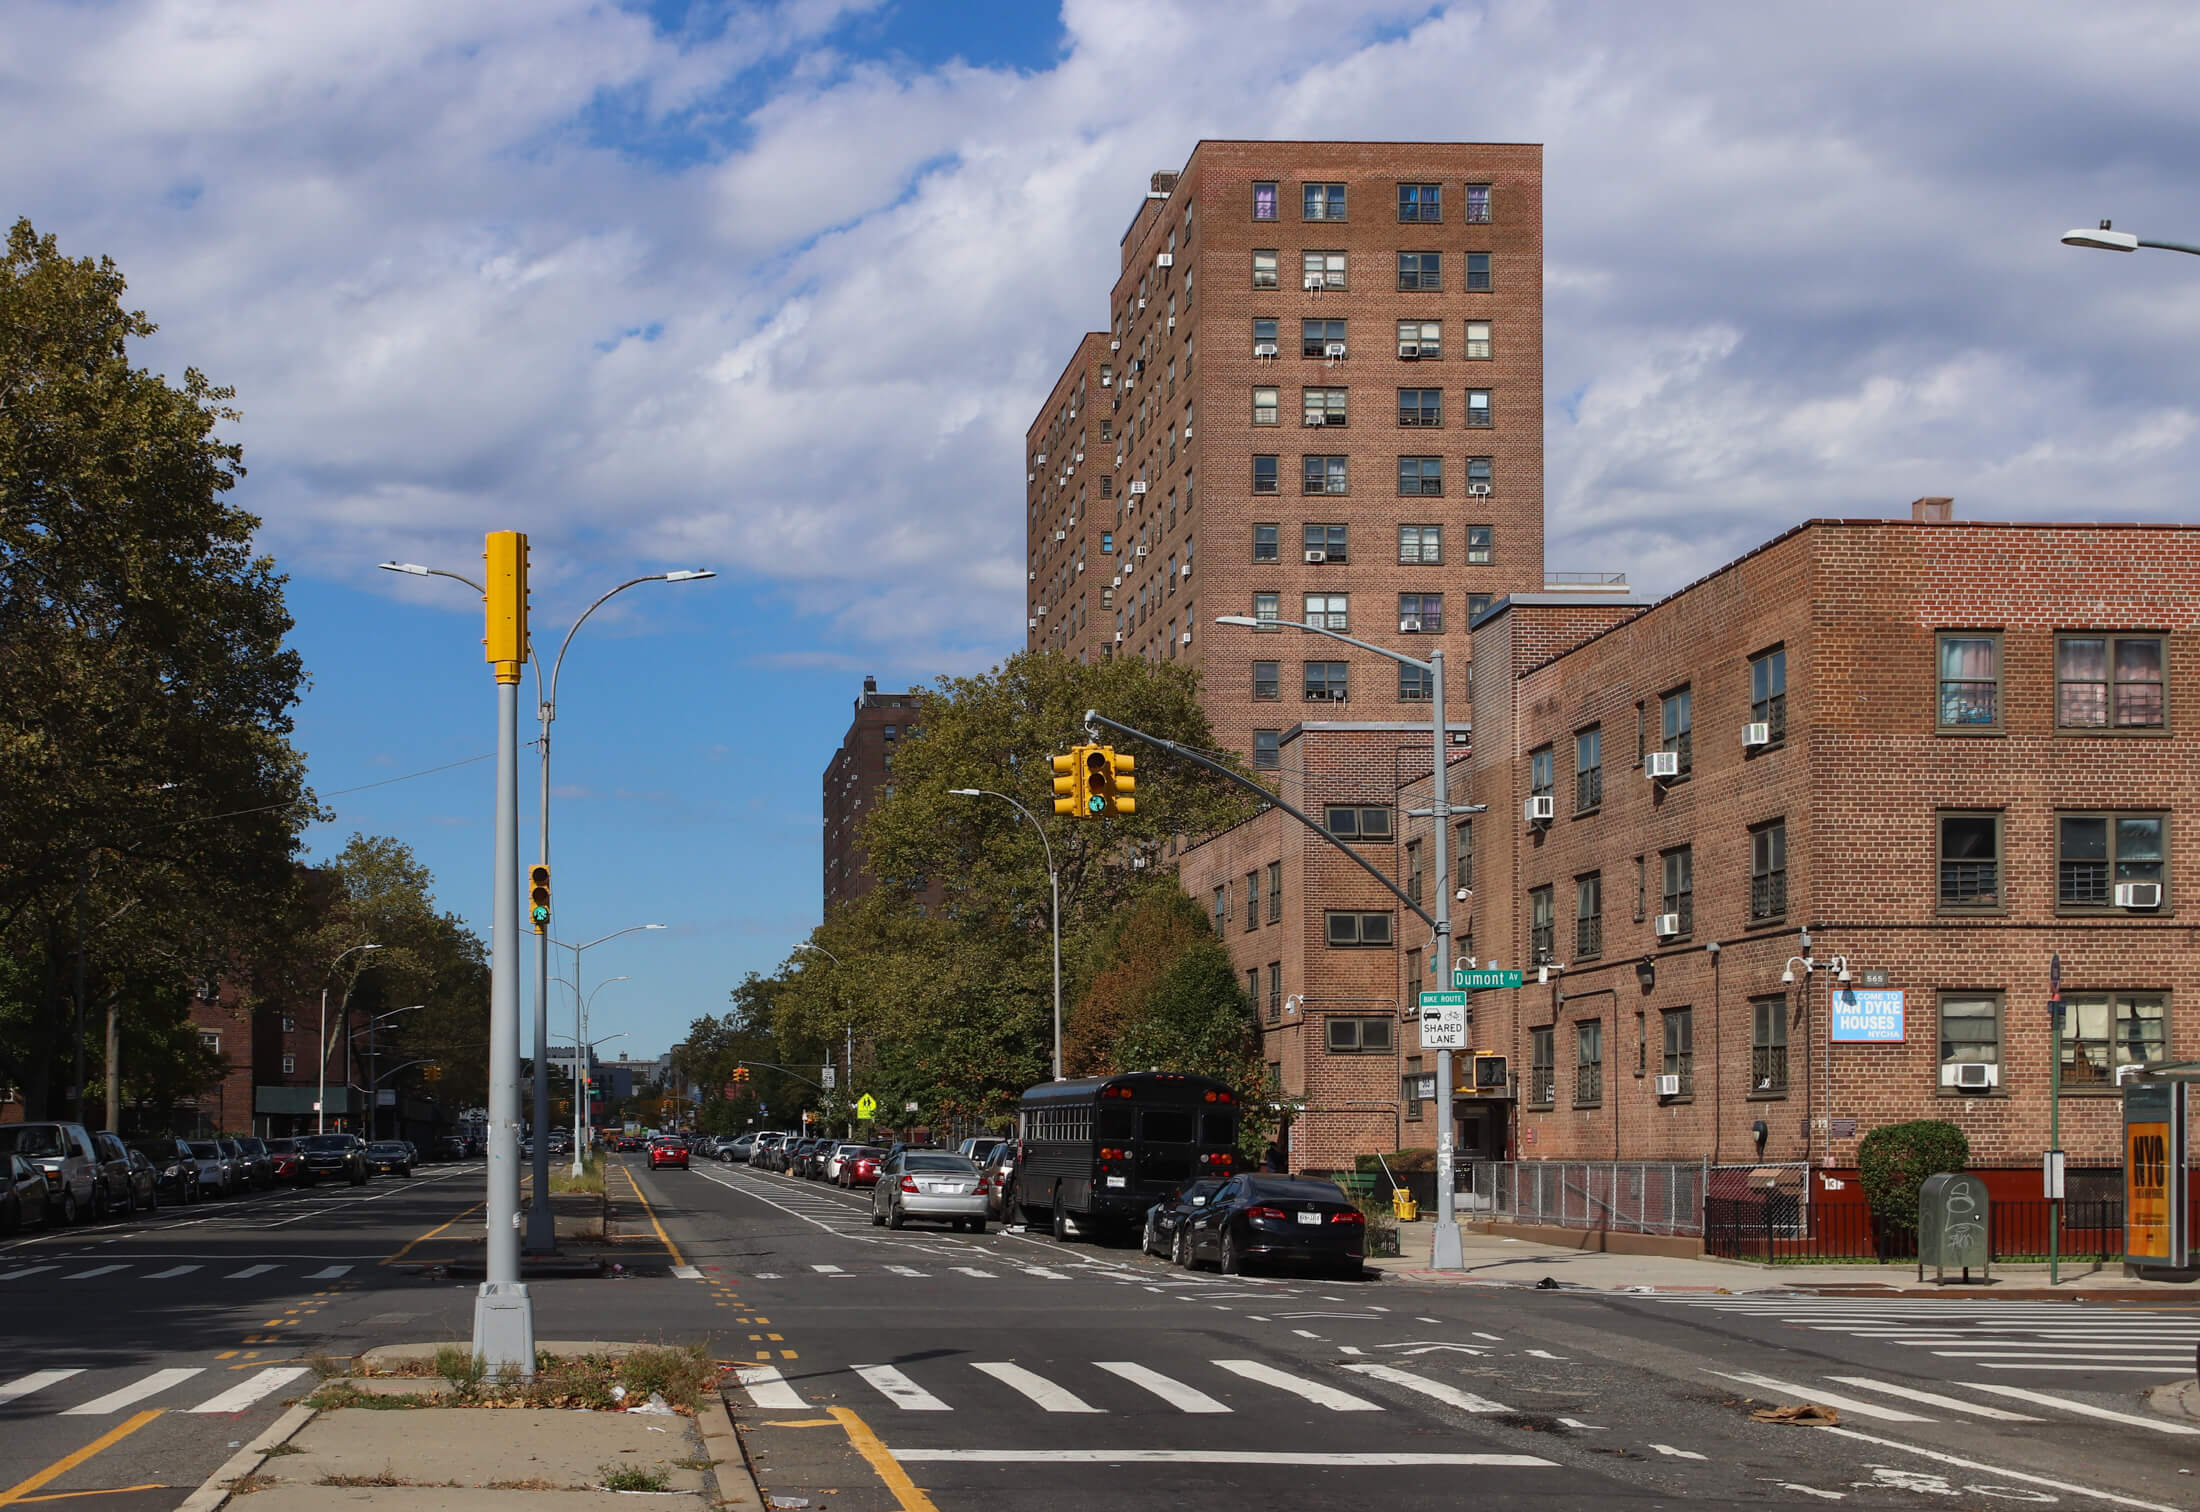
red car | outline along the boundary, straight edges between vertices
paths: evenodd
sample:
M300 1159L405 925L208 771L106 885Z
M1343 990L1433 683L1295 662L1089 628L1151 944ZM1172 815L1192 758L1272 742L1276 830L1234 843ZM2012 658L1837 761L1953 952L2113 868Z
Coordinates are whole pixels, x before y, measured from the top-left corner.
M677 1166L685 1171L689 1166L689 1152L685 1142L677 1140L660 1140L651 1144L648 1159L649 1169L654 1170L664 1166Z
M853 1153L843 1160L838 1180L840 1185L849 1189L875 1186L885 1153L877 1149L866 1149L860 1152Z

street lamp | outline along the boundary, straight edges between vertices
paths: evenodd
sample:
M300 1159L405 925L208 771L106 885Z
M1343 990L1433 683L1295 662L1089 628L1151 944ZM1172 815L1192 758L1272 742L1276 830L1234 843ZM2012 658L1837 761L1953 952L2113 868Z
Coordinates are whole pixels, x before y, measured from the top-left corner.
M1215 623L1251 629L1290 628L1338 640L1428 675L1431 701L1433 857L1437 884L1433 891L1435 942L1429 958L1437 963L1451 959L1451 905L1453 900L1448 851L1450 819L1455 809L1450 805L1445 710L1445 654L1440 644L1423 660L1365 642L1328 627L1305 622L1263 619L1242 615L1219 616ZM1448 1046L1438 1048L1437 1223L1432 1239L1431 1268L1438 1270L1464 1269L1463 1247L1456 1220L1454 1182L1455 1158L1453 1054ZM1421 986L1415 983L1417 1008Z
M847 1089L850 1094L854 1092L853 1058L853 1023L851 1017L844 1020ZM822 955L833 962L836 969L845 969L844 964L837 955L822 946L810 941L796 942L793 950L810 950ZM833 987L834 1005L838 1007L837 978ZM852 1122L849 1127L852 1133Z
M662 923L646 923L624 928L579 945L550 941L546 931L541 937L544 953L539 964L547 973L547 945L554 943L573 952L574 964L571 982L576 997L574 1038L578 1041L586 1035L586 1009L594 994L583 997L581 985L581 955L588 949L632 932L665 930L669 927ZM538 1045L537 1075L538 1103L536 1128L541 1129L547 1122L547 1068L548 1030L546 1010L537 1025L542 1037ZM547 1140L537 1139L536 1198L547 1206ZM577 1177L581 1174L581 1111L576 1105L573 1167L570 1174ZM532 1230L534 1219L531 1204L529 1223Z
M1805 1165L1810 1166L1816 1129L1814 1060L1815 1056L1815 1031L1812 1021L1813 1003L1809 982L1820 973L1830 973L1833 983L1847 984L1853 979L1846 956L1836 956L1824 961L1815 960L1810 954L1812 941L1806 928L1799 937L1805 954L1790 957L1784 966L1780 981L1787 986L1796 982L1795 969L1799 964L1804 972L1804 1017L1806 1101L1805 1136ZM1829 1106L1831 1098L1831 1043L1829 1030Z
M1054 1081L1063 1080L1060 922L1058 874L1045 829L1025 806L1010 796L990 790L969 788L948 790L950 795L974 798L988 796L998 798L1014 807L1032 826L1041 839L1048 868L1051 898L1053 1028L1052 1073Z
M604 603L630 588L649 582L682 583L715 578L714 570L697 568L638 576L616 585L593 601L570 626L552 662L545 689L542 663L529 651L537 677L540 773L539 863L547 867L550 859L550 740L563 659L581 625ZM548 1120L548 931L538 931L537 992L534 1042L533 1125L540 1134ZM539 1254L555 1250L555 1226L549 1202L547 1140L538 1136L533 1164L534 1185L526 1223L526 1248ZM480 586L462 575L413 563L383 562L380 569L407 575L445 577L482 591Z
M369 1085L369 1141L379 1138L379 1094L376 1090L382 1077L377 1074L377 1055L374 1039L374 1027L378 1022L425 1008L425 1003L385 1012L372 1016L360 1030L350 1031L347 1037L347 1058L350 1041L363 1032L368 1036Z
M325 1132L326 1070L331 1047L327 1035L327 975L333 975L344 959L354 953L383 949L381 945L372 943L354 946L339 954L325 975L321 993L319 1030L317 1035L318 1063L317 1095L315 1104L316 1134ZM339 1004L340 1017L348 1013L348 998L357 977L356 972L347 982ZM347 1069L346 1084L348 1092L350 1078ZM347 1035L346 1046L348 1064L349 1040Z
M2200 247L2181 243L2141 238L2131 233L2114 231L2109 220L2103 219L2095 229L2077 228L2065 232L2060 239L2064 244L2083 248L2130 253L2142 247L2169 250L2200 255Z
M592 1081L592 1072L584 1072L581 1053L577 1047L573 1075L574 1099L574 1140L573 1163L569 1174L576 1179L582 1174L584 1121L587 1117L585 1092ZM584 1034L587 1019L592 1010L593 997L605 987L617 982L632 980L631 974L618 975L606 979L588 992L585 1001L581 999L577 980L578 971L576 962L576 980L574 984L577 1002L575 1039ZM604 1040L591 1041L587 1048L593 1050L593 1045ZM588 1120L587 1127L592 1128L592 1120Z

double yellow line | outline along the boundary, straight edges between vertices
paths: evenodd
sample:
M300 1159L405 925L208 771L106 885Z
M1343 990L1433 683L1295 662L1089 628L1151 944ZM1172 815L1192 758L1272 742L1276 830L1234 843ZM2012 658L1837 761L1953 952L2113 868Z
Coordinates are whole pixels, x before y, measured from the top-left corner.
M0 1507L8 1507L30 1499L33 1493L92 1458L162 1415L163 1409L149 1409L140 1412L92 1442L67 1455L0 1493Z

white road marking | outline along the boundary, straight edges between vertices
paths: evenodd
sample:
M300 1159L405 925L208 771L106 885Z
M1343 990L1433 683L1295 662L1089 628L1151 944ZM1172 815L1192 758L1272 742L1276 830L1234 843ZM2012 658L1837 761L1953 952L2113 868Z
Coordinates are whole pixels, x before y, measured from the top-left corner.
M912 1411L952 1411L947 1404L920 1386L900 1370L891 1366L856 1366L854 1372L900 1408Z
M1015 1267L1024 1274L1042 1279L1053 1280L1067 1280L1071 1278L1058 1271L1040 1266L1019 1265Z
M337 1279L349 1273L354 1267L348 1264L330 1266L305 1276L306 1280L326 1280Z
M1891 1422L1929 1422L1934 1420L1919 1415L1846 1396L1830 1394L1807 1387L1752 1373L1710 1371L1711 1374L1767 1390L1777 1391L1794 1402L1814 1402L1827 1405L1865 1417Z
M26 1277L57 1269L57 1265L47 1264L20 1268L4 1273L0 1273L0 1281L8 1281Z
M2016 1422L2038 1422L2042 1419L1970 1402L1944 1395L1865 1377L1833 1376L1827 1378L1839 1383L1877 1391L1947 1410L1993 1420Z
M245 1267L226 1276L225 1279L246 1279L277 1269L271 1264L257 1264Z
M1591 1425L1574 1418L1563 1417L1558 1420L1562 1425L1582 1431L1610 1431L1605 1425Z
M1527 1355L1547 1360L1564 1362L1572 1358L1558 1356L1548 1351L1537 1349L1530 1349L1523 1352Z
M2081 1415L2179 1436L2200 1436L2200 1428L2159 1419L2124 1413L2034 1390L1982 1382L1962 1382L1969 1388Z
M1981 1368L1989 1369L2095 1373L2137 1373L2159 1378L2165 1375L2183 1374L2182 1362L2174 1369L2164 1365L2100 1364L2081 1365L2034 1362L2011 1362L1990 1361L1981 1363Z
M671 1267L671 1275L678 1279L689 1280L702 1280L702 1272L697 1266L681 1264Z
M974 1362L973 1368L1003 1383L1050 1413L1097 1413L1101 1411L1046 1378L1012 1363L1000 1362Z
M0 1386L0 1406L82 1373L81 1367L40 1371L27 1374Z
M952 1268L956 1273L979 1279L996 1279L996 1273L975 1267L958 1266Z
M1380 1411L1380 1407L1376 1404L1329 1386L1301 1379L1256 1361L1246 1360L1215 1360L1211 1364L1249 1380L1277 1388L1334 1411Z
M1472 1336L1493 1342L1503 1342L1502 1337L1484 1332L1474 1331ZM1418 1321L1431 1322L1437 1322L1433 1319L1422 1319Z
M1783 1489L1799 1492L1822 1499L1833 1500L1845 1500L1845 1493L1821 1489L1798 1483L1787 1483L1768 1480L1767 1483L1774 1484Z
M1698 1452L1681 1449L1662 1443L1650 1443L1649 1447L1665 1456L1700 1461L1706 1460L1707 1456Z
M786 1382L777 1368L768 1365L758 1366L735 1365L735 1373L754 1406L765 1410L800 1410L810 1405Z
M1899 1441L1892 1441L1837 1426L1824 1426L1815 1430L1917 1455L1930 1460L1964 1469L1983 1472L1996 1478L2021 1481L2137 1509L2137 1512L2180 1512L2176 1508L2123 1496L2115 1493L1985 1464Z
M1251 1321L1264 1322L1272 1321L1267 1316L1247 1314L1247 1319Z
M913 1267L898 1265L886 1265L884 1268L887 1272L908 1277L924 1278L928 1274Z
M824 1274L842 1274L842 1267L831 1264L813 1264L811 1268L813 1272Z
M1099 1361L1096 1366L1148 1391L1184 1412L1198 1414L1227 1414L1233 1410L1227 1405L1199 1390L1135 1362Z
M904 1463L947 1462L1019 1464L1218 1464L1333 1468L1465 1467L1552 1468L1555 1462L1528 1455L1459 1453L1230 1451L1205 1448L1173 1449L963 1449L893 1448L888 1452Z
M1312 1340L1317 1340L1321 1337L1311 1331L1304 1329L1293 1329L1292 1331L1295 1335Z
M1369 1304L1369 1309L1374 1312L1381 1313L1386 1313L1392 1310L1388 1308L1373 1304Z
M1387 1382L1432 1398L1467 1413L1503 1413L1512 1410L1505 1405L1443 1383L1435 1381L1386 1365L1371 1362L1346 1364L1343 1368L1349 1371Z
M61 1415L105 1415L172 1387L203 1372L203 1367L161 1369L106 1395L64 1410Z
M64 1278L70 1280L90 1279L126 1269L125 1264L108 1264L72 1274Z
M187 1410L193 1414L217 1414L241 1412L265 1396L308 1374L308 1367L273 1367L261 1370L235 1386Z
M755 1273L754 1279L762 1280L771 1279L782 1279L781 1273L761 1272L763 1273Z
M2059 1350L2010 1350L1936 1349L1931 1352L1938 1358L2010 1361L2055 1361L2115 1363L2137 1366L2156 1365L2166 1369L2181 1369L2191 1364L2192 1356L2184 1354L2105 1354Z

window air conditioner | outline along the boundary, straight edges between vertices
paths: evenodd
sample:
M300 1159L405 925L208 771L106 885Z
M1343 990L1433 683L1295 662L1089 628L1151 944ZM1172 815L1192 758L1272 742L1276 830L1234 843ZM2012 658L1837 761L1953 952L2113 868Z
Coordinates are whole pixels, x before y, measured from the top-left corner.
M1114 633L1113 639L1115 643L1120 643L1125 639L1124 632L1119 631Z
M1654 923L1655 933L1662 937L1678 936L1681 932L1681 916L1677 913L1664 913L1656 916Z
M1047 612L1047 605L1040 605L1035 612L1038 617L1044 617Z
M1078 561L1075 565L1075 572L1081 574L1085 569L1086 564L1082 561Z
M2138 909L2155 909L2162 904L2162 886L2159 882L2115 883L2113 890L2114 905L2121 908Z
M1036 570L1031 570L1028 575L1030 581L1036 581Z
M1324 351L1325 358L1332 359L1341 359L1347 356L1347 348L1345 343L1339 342L1330 342L1325 344Z
M1669 780L1679 777L1679 754L1672 751L1655 751L1645 754L1645 773L1651 780Z
M1661 1074L1655 1078L1656 1095L1660 1097L1678 1097L1681 1091L1681 1078L1677 1075Z
M1156 257L1156 265L1160 268L1168 268L1173 267L1174 259L1173 253L1163 252Z
M1417 360L1420 356L1420 345L1416 342L1401 342L1398 346L1398 357L1404 360Z
M1326 563L1328 557L1325 550L1306 550L1304 554L1304 561L1309 564L1319 564Z
M1192 568L1190 562L1185 562L1180 569L1180 576L1185 577L1190 577Z
M1113 379L1112 375L1103 375L1101 382L1102 386L1112 388L1113 386Z
M1492 492L1492 485L1485 483L1470 483L1466 491L1469 496L1489 496Z
M1047 461L1047 454L1044 452L1040 452L1035 455L1035 464L1040 465L1044 465Z
M1177 317L1171 316L1166 318L1166 329L1171 332L1175 329L1177 322Z
M1998 1086L1999 1064L1976 1062L1953 1062L1942 1065L1942 1086L1971 1090L1991 1089Z
M1027 618L1027 629L1035 629L1038 623L1037 617Z
M1137 299L1137 308L1141 310L1147 308L1148 301L1146 297L1142 296Z
M1120 350L1121 344L1120 338L1111 339L1110 346L1110 351L1115 351Z
M1324 280L1320 274L1306 276L1303 284L1304 290L1319 292L1324 286Z
M1035 472L1027 472L1027 483L1035 482L1036 478L1036 473Z
M1760 747L1771 744L1771 732L1769 722L1747 722L1744 727L1742 743L1745 747Z
M1143 480L1134 480L1129 483L1128 490L1132 495L1144 495L1148 490L1148 483Z
M1548 822L1555 818L1555 799L1551 794L1533 795L1527 799L1524 806L1524 819L1531 824Z
M1400 633L1419 633L1422 629L1422 620L1417 617L1406 617L1400 620L1399 627Z
M1066 531L1058 529L1055 533L1054 537L1057 542L1066 541Z
M1256 343L1253 348L1253 354L1256 358L1267 359L1276 358L1278 351L1277 345L1273 343Z
M1135 556L1139 558L1143 558L1148 555L1149 547L1141 545L1135 549Z
M1181 644L1188 645L1192 643L1192 634L1189 630L1181 633Z

